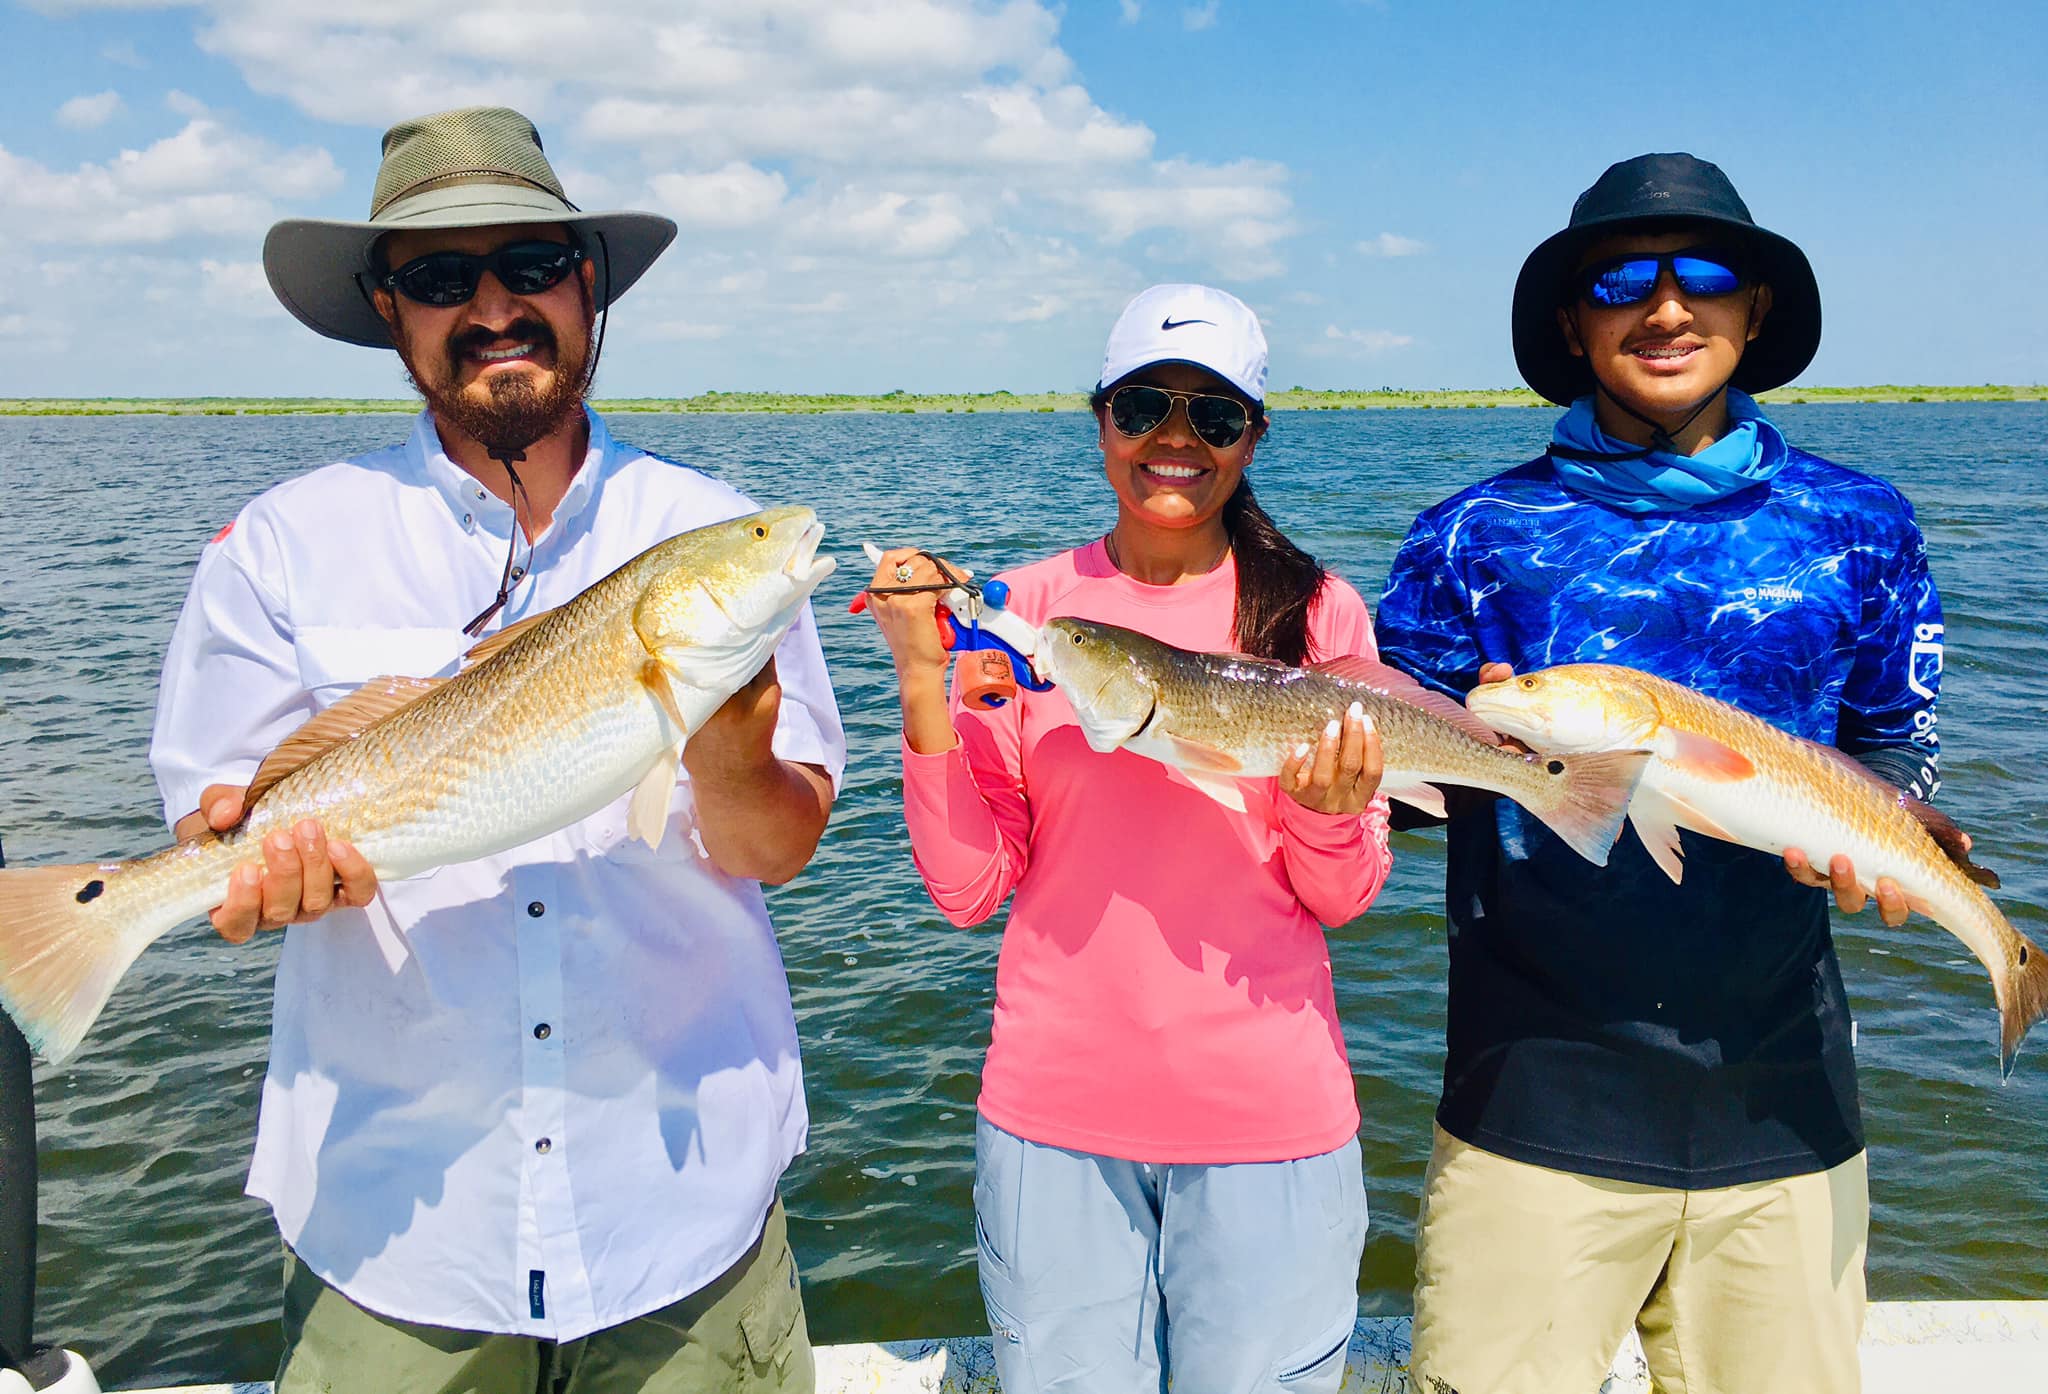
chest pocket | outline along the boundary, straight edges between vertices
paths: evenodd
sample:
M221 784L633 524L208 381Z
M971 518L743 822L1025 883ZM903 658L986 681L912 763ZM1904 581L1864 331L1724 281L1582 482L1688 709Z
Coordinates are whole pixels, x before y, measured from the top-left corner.
M446 676L470 643L458 630L435 628L380 629L316 626L303 629L294 637L294 650L302 684L324 710L373 677L388 675L418 677Z

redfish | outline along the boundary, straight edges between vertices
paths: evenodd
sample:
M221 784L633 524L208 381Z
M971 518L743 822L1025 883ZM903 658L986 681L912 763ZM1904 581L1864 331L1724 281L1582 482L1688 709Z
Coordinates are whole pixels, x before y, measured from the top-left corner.
M1302 668L1236 655L1185 651L1117 625L1062 617L1045 625L1033 660L1065 693L1093 750L1122 748L1172 766L1214 799L1240 811L1245 807L1236 779L1276 777L1289 753L1358 704L1375 725L1382 745L1384 793L1440 817L1445 811L1439 783L1497 792L1520 803L1587 859L1602 866L1622 829L1626 808L1648 756L1641 750L1617 750L1546 759L1511 750L1455 702L1389 667L1361 657L1342 658Z
M816 554L823 533L810 508L786 507L682 533L646 551L562 606L508 628L472 650L468 666L450 678L378 678L311 719L260 767L246 797L250 811L241 826L129 861L0 870L0 1002L46 1059L59 1063L77 1047L129 965L163 933L219 904L231 870L260 856L264 835L311 817L357 849L384 880L503 852L570 825L634 790L628 827L651 846L661 838L683 744L735 692L759 672L834 562Z
M1896 881L1911 909L1937 922L1963 942L1990 972L2001 1023L2000 1078L2009 1076L2019 1044L2033 1024L2048 1014L2048 958L2012 925L1981 888L1997 878L1968 861L1951 823L1916 812L1905 795L1838 750L1793 736L1746 712L1664 679L1621 666L1572 663L1475 687L1465 704L1481 721L1550 755L1622 746L1651 750L1655 755L1635 794L1628 817L1647 850L1674 882L1682 881L1681 829L1775 854L1797 846L1820 868L1838 854L1848 856L1867 895L1880 877Z

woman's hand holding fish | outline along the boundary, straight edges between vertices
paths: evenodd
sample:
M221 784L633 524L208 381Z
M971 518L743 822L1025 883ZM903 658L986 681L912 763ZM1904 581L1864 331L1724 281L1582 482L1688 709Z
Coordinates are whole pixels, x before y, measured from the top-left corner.
M1839 853L1831 859L1826 873L1813 866L1808 856L1802 849L1788 848L1782 856L1788 873L1802 885L1832 889L1838 907L1846 913L1857 913L1866 907L1869 897L1858 881L1851 859ZM1903 891L1891 877L1880 877L1876 884L1876 898L1881 919L1887 926L1899 926L1907 921L1909 910Z
M915 548L894 548L881 553L871 584L867 606L890 649L897 676L905 736L912 750L924 754L948 751L958 743L947 704L946 682L950 655L942 641L935 618L937 591L889 594L889 587L937 585L945 581L936 564ZM968 574L956 567L955 574Z
M366 907L378 892L374 869L349 843L328 838L318 822L306 818L289 832L273 831L262 843L263 862L244 862L230 875L224 900L208 917L222 938L233 944L246 943L258 929L275 929L320 918L331 909ZM244 812L241 787L231 785L208 786L201 798L201 808L179 820L175 830L182 841L207 831L224 832L239 824Z
M1340 722L1331 720L1313 747L1304 742L1283 762L1278 778L1280 788L1302 806L1326 814L1361 814L1377 791L1383 771L1381 743L1371 720L1355 702Z

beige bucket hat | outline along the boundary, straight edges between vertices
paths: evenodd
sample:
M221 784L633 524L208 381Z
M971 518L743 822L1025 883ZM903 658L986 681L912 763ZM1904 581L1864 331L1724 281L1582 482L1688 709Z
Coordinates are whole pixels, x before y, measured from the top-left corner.
M264 242L263 265L274 294L297 319L324 336L365 346L392 347L386 328L371 304L372 251L379 236L402 229L461 228L538 222L567 224L598 261L598 286L605 308L638 280L676 235L676 223L657 214L627 211L584 213L569 202L544 153L537 130L526 117L505 107L470 107L402 121L386 131L368 222L289 218L272 226Z

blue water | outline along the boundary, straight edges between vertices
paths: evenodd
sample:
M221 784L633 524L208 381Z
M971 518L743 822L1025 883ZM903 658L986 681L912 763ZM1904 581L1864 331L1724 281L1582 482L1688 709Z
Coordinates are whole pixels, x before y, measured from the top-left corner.
M819 857L795 883L772 893L800 1019L815 1127L785 1186L814 1335L823 1342L980 1330L971 1223L972 1108L990 1009L998 928L953 929L928 905L901 840L894 698L885 652L867 621L846 615L863 540L941 549L985 572L1099 536L1113 513L1085 415L620 416L619 435L727 478L760 500L815 506L844 567L820 597L822 629L851 743L850 774ZM199 548L255 491L306 466L396 440L409 424L400 417L0 419L0 836L17 864L135 855L164 840L145 755L160 659ZM277 1353L278 1243L266 1210L241 1195L265 1050L274 938L235 950L195 924L145 954L74 1062L38 1082L43 1175L39 1333L87 1352L108 1386L267 1376ZM2048 1035L2030 1044L2010 1084L1997 1083L1995 1015L1985 974L1956 941L1923 920L1889 931L1865 915L1836 926L1858 1033L1874 1207L1869 1283L1875 1298L2048 1297ZM1948 611L1944 801L2005 879L1997 898L2020 929L2048 943L2048 802L2041 793L2048 680L2048 404L1775 407L1772 415L1795 443L1896 481L1917 504ZM1329 937L1360 1101L1373 1222L1359 1281L1369 1312L1407 1310L1415 1206L1441 1063L1443 951L1440 837L1397 834L1395 875L1371 912ZM1547 435L1550 412L1498 409L1281 414L1259 456L1256 486L1281 525L1371 597L1413 513L1480 474L1526 458Z

